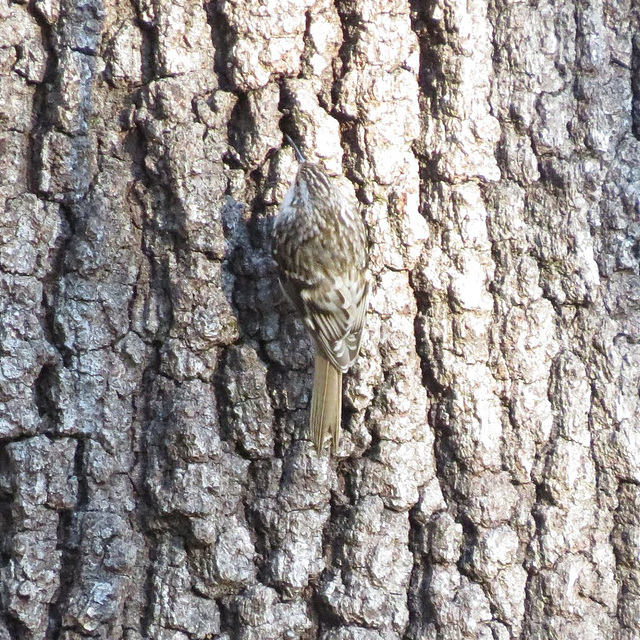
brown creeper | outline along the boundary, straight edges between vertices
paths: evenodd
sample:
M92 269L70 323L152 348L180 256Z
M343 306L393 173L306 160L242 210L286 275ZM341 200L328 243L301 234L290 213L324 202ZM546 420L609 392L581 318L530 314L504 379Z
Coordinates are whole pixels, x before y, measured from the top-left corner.
M273 230L273 255L278 265L281 286L303 319L312 338L315 350L315 367L310 416L311 436L318 453L322 452L326 436L331 433L333 451L339 446L342 397L342 374L348 370L358 356L366 312L369 289L367 236L364 225L354 206L318 165L306 161L291 139L286 136L296 153L300 165L296 176L281 205Z

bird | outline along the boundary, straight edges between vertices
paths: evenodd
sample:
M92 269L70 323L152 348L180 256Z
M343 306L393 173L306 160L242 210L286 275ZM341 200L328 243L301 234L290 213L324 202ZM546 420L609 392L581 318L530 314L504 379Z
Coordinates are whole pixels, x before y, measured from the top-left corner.
M342 378L358 357L366 316L370 286L368 244L365 225L352 199L347 198L338 185L319 164L308 161L290 137L285 137L294 149L299 164L297 173L281 204L273 225L272 254L278 268L281 288L303 320L314 346L314 376L310 412L310 434L318 455L323 453L327 436L331 436L331 448L334 453L339 446L342 405Z

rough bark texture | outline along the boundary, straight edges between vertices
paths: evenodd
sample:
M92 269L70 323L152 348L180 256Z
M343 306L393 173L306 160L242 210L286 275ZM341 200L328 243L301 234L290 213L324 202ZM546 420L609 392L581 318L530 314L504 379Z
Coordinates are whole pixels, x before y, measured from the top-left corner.
M590 639L640 639L640 142L640 47L637 0L506 2L502 0L220 0L202 3L188 0L0 0L0 640L158 639L167 640L318 638L323 640ZM291 149L282 146L282 130L295 134L307 151L356 191L368 228L375 284L361 358L346 382L343 444L335 459L317 458L307 436L312 357L304 329L279 294L269 250L271 220L296 166Z

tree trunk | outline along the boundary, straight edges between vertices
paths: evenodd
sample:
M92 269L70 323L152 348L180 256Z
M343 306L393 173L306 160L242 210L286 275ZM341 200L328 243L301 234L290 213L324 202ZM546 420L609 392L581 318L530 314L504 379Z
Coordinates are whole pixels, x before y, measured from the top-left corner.
M638 0L511 3L500 0L214 0L203 4L186 0L0 0L0 610L0 640L62 639L165 640L316 638L323 640L590 639L640 639L640 41ZM284 131L357 196L368 230L374 284L361 356L345 382L342 442L335 457L317 456L307 436L313 353L303 325L280 294L269 245L272 221L297 165Z

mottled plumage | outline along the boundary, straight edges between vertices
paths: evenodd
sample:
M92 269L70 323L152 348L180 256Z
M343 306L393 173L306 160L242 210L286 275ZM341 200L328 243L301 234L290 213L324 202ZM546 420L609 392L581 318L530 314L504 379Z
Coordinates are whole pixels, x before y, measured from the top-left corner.
M368 249L365 227L355 207L318 165L305 161L296 149L301 163L295 179L285 197L274 225L273 240L273 255L279 266L281 286L302 317L314 341L315 353L315 370L310 422L312 438L317 450L321 452L327 435L331 434L334 451L339 443L342 391L342 374L348 370L358 355L367 306L369 283L367 275Z

